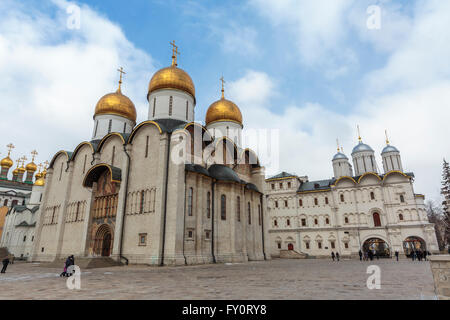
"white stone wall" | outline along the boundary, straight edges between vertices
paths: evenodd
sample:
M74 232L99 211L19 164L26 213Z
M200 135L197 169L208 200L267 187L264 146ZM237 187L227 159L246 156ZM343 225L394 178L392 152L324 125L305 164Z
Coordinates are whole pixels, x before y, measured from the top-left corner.
M103 115L98 115L94 117L94 127L92 136L91 140L96 140L101 139L108 134L112 132L127 133L131 133L131 132L135 125L135 122L123 117L115 115L111 115L101 114ZM109 125L111 121L111 126Z
M353 176L353 171L351 166L348 160L342 159L336 159L338 160L333 160L333 165L334 177L337 178L344 176Z
M208 125L207 128L208 130L215 139L218 139L224 137L228 138L235 143L238 147L242 147L242 126L236 122L226 121L217 121L219 122L214 122Z
M355 174L355 176L358 176L368 172L373 172L377 173L378 172L377 165L374 155L374 151L361 151L363 152L359 152L352 155L353 161L353 167Z
M386 173L390 171L396 170L399 171L403 171L403 169L400 154L397 152L387 152L383 154L382 155L382 161L385 174Z

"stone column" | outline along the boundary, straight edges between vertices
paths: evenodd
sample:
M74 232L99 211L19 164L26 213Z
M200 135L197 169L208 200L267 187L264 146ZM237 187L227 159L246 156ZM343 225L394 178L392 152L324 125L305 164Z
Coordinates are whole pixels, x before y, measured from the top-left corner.
M450 255L433 255L429 257L431 269L433 275L435 290L436 294L440 300L450 300Z

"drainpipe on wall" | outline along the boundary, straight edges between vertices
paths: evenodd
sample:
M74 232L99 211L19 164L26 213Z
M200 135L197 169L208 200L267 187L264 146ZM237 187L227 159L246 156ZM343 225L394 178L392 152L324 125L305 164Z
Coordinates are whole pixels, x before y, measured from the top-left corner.
M214 202L215 196L215 192L214 192L216 181L213 179L211 186L211 219L212 223L211 234L211 252L213 260L213 263L216 263L216 260L214 252L214 238L215 240L214 233L214 223L215 209L214 211L215 205L215 200Z
M185 186L184 199L184 209L183 228L183 241L182 250L185 263L186 266L187 264L187 260L185 254L185 238L186 232L185 228L186 224L186 201L187 183L187 172L185 169L184 182Z
M166 161L165 180L164 201L163 223L163 229L161 255L161 259L160 266L164 266L164 257L165 245L166 223L167 209L168 187L169 163L170 159L170 152L171 134L172 133L168 132L167 153Z
M126 149L126 144L124 144L123 148L125 153L127 157L127 169L125 189L125 193L123 209L123 217L121 229L121 237L119 251L119 258L125 260L127 265L129 264L129 260L125 257L122 255L123 241L124 229L126 214L126 209L128 193L129 179L131 160L130 156L128 153Z
M263 202L263 196L261 193L260 198L260 210L261 218L260 216L261 222L262 240L262 248L264 259L264 260L268 260L266 258L265 248L264 235L264 219Z

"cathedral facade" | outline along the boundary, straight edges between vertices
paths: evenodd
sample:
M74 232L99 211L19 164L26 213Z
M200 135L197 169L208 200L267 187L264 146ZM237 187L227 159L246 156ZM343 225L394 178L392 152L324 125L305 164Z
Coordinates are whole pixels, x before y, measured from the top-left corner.
M359 142L352 150L352 165L346 155L338 148L338 152L332 159L334 178L317 181L308 181L308 177L301 177L284 172L266 180L266 191L268 199L269 229L269 247L272 256L281 256L283 252L290 251L295 254L319 257L329 257L332 252L338 252L341 256L358 257L360 251L364 253L370 251L379 256L392 257L397 250L400 255L409 256L412 250L425 250L433 253L439 251L433 224L428 221L423 195L415 193L413 183L414 173L404 172L399 150L390 144L386 136L386 146L382 151L383 172L379 173L373 149L359 138Z
M240 141L243 120L238 106L225 98L222 85L222 97L208 108L204 125L194 122L196 101L194 84L190 76L177 65L177 49L174 45L172 65L155 73L150 81L147 96L149 109L147 121L136 124L136 108L132 101L121 92L122 72L117 91L104 96L97 103L94 114L94 128L91 140L80 143L73 151L60 151L52 158L47 172L39 219L36 226L35 244L32 261L53 261L72 254L79 258L109 257L123 263L159 265L179 265L218 262L242 262L268 259L264 240L267 236L264 189L265 185L264 170L253 151L241 148Z

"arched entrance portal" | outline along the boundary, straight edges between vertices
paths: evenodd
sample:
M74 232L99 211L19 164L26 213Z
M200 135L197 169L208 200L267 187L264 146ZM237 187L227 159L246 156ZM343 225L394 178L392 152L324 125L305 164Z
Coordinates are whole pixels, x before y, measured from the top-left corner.
M388 244L383 240L379 238L370 238L365 241L363 245L363 251L366 252L372 251L373 255L377 255L380 257L390 257L390 249Z
M404 240L403 245L405 255L409 257L410 256L412 251L425 251L426 249L426 245L425 241L421 238L416 236L412 236L407 238Z
M103 224L98 228L95 236L94 245L94 254L100 256L106 256L104 257L110 256L112 247L112 233L111 228L107 224Z
M294 250L294 247L292 243L289 243L288 246L288 250Z

